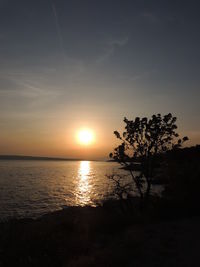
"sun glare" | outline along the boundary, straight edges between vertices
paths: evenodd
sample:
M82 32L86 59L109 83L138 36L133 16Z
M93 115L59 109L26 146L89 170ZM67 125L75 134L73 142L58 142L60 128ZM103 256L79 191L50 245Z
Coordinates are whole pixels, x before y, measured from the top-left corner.
M83 145L87 145L91 144L94 140L94 135L92 131L88 129L83 129L79 131L78 134L78 139L79 143Z

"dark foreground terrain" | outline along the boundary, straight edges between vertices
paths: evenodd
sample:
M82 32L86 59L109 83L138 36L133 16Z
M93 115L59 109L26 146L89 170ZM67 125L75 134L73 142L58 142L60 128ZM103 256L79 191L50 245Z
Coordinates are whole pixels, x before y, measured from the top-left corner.
M82 208L78 207L74 207L61 211L46 215L36 220L29 219L17 220L6 222L0 224L0 266L98 266L189 266L200 266L199 251L200 243L200 216L195 216L188 218L183 217L167 219L149 219L148 216L142 216L132 213L127 212L123 207L115 203L114 204L96 208L86 207Z
M159 266L166 267L200 267L200 216L199 199L200 177L200 146L173 151L166 158L167 162L162 169L161 177L166 183L162 198L154 196L148 199L148 205L142 208L138 198L134 198L120 201L108 201L101 207L70 207L64 210L48 214L35 220L31 219L15 220L0 223L0 267L13 266L27 267L50 266L68 267L81 266L99 266L119 267L123 266L144 267L155 267Z

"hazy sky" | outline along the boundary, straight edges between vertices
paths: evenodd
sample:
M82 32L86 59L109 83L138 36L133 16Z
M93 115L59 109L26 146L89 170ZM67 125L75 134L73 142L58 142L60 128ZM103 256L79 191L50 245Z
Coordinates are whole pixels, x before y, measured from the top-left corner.
M0 0L0 154L19 154L82 157L98 158L107 156L116 143L113 131L119 129L123 126L123 117L134 118L138 116L149 116L155 113L165 114L169 112L178 117L179 132L184 135L188 135L190 139L189 145L200 143L200 101L200 1L173 0L169 1L117 0L53 0L4 0ZM79 146L75 139L76 132L83 127L90 127L96 134L96 143L87 148Z

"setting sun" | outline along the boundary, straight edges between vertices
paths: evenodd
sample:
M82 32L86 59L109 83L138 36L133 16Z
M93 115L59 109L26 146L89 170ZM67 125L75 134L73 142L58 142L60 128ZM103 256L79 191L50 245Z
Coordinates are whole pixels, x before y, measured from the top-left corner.
M87 129L83 129L79 131L78 134L78 142L83 145L87 145L91 144L94 140L94 134L91 130Z

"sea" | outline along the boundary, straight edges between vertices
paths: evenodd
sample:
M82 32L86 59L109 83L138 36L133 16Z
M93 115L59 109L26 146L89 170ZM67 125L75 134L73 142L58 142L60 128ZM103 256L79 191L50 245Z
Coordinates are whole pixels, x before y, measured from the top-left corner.
M87 205L94 206L98 205L112 194L113 184L107 177L107 175L121 171L118 164L113 162L89 161L77 161L21 160L0 160L0 220L29 217L34 218L42 215L51 212L71 206L83 206Z
M74 161L24 160L0 160L0 221L7 220L13 218L36 218L47 213L66 208L70 206L94 206L101 205L106 199L115 198L113 194L114 184L107 176L113 174L127 174L126 170L122 170L120 165L114 162L92 161Z

